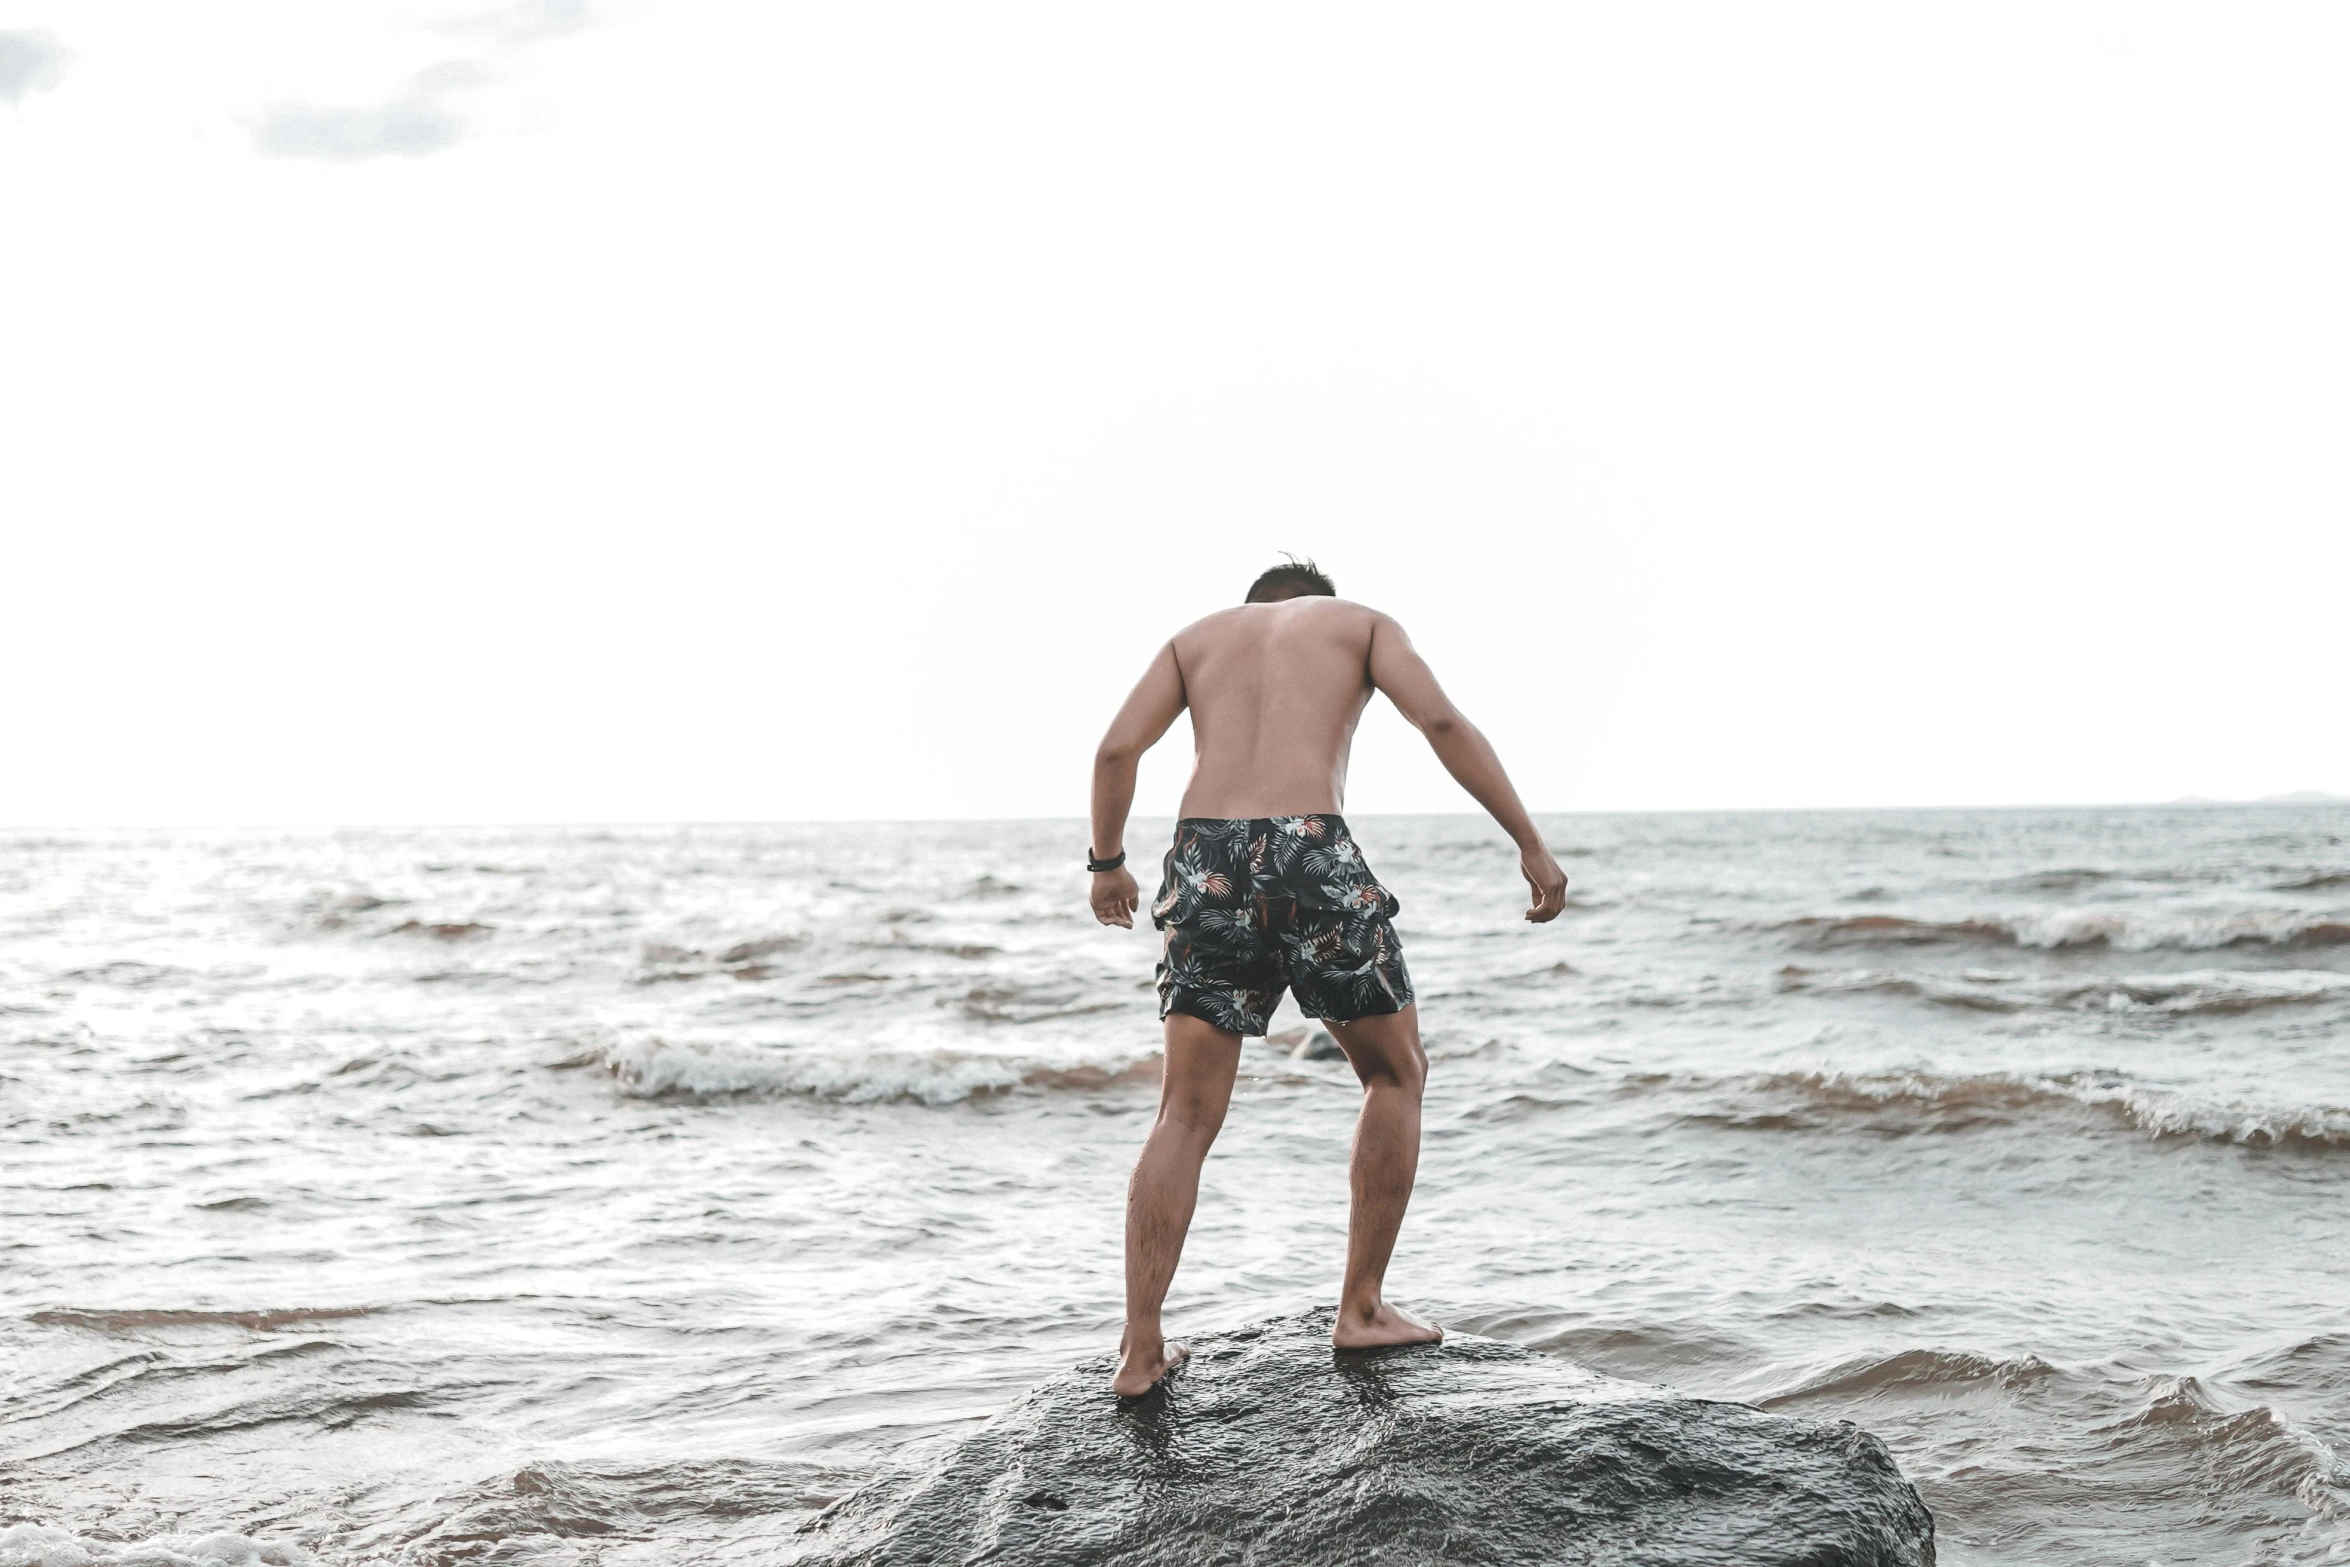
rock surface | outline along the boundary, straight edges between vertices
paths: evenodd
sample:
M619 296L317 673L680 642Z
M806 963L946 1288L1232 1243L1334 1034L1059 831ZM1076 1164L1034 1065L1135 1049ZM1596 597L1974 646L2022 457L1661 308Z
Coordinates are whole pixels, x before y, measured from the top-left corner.
M1501 1342L1457 1335L1441 1346L1342 1357L1331 1351L1326 1310L1192 1339L1193 1358L1162 1391L1124 1404L1107 1394L1107 1358L1054 1378L925 1466L879 1478L807 1524L799 1560L811 1567L926 1567L980 1563L1027 1567L1350 1567L1356 1564L1472 1564L1487 1567L1932 1567L1933 1520L1880 1441L1854 1425L1791 1419L1611 1379Z

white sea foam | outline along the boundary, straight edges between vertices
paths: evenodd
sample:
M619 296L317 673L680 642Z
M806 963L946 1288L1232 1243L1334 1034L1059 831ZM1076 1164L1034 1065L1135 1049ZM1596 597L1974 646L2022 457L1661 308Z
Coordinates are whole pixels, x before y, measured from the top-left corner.
M2304 912L2255 911L2218 914L2173 914L2147 917L2111 910L2081 910L2010 916L2004 920L2018 946L2047 949L2101 944L2121 951L2210 950L2239 944L2293 947L2350 943L2350 924Z
M301 1548L288 1543L257 1541L236 1533L167 1534L130 1544L89 1540L59 1528L26 1522L0 1528L0 1567L312 1567L316 1559Z
M604 1047L599 1056L625 1093L638 1097L802 1096L861 1103L903 1099L937 1106L1026 1087L1085 1089L1138 1080L1155 1068L1157 1056L1132 1054L1104 1062L1049 1062L1005 1056L947 1051L871 1051L854 1055L810 1048L764 1048L729 1042L671 1042L655 1039Z
M2062 909L1936 919L1881 914L1797 919L1777 928L1801 932L1807 944L1828 947L1854 945L1912 946L1975 943L2049 950L2095 946L2121 951L2210 950L2240 945L2299 949L2350 945L2350 917L2337 913L2265 910L2212 913L2144 914L2112 909Z
M2298 1142L2350 1148L2350 1108L2237 1101L2206 1101L2185 1093L2134 1086L2113 1099L2134 1124L2158 1135L2191 1136L2212 1140L2255 1145Z
M1972 970L1957 975L1905 970L1811 970L1791 966L1779 972L1779 989L1820 993L1878 992L1916 996L1947 1005L1994 1012L2045 1010L2201 1015L2244 1013L2272 1007L2310 1005L2350 999L2350 975L2320 970L2249 971L2199 970L2175 973L2074 976L2036 976Z
M1971 1120L1987 1114L2013 1114L2037 1108L2081 1107L2110 1113L2132 1127L2154 1134L2258 1146L2294 1143L2350 1148L2350 1107L2232 1098L2139 1082L2119 1073L2023 1074L2002 1073L1950 1074L1919 1071L1874 1073L1819 1072L1770 1074L1734 1080L1738 1089L1776 1096L1792 1094L1820 1113L1913 1109L1922 1114Z

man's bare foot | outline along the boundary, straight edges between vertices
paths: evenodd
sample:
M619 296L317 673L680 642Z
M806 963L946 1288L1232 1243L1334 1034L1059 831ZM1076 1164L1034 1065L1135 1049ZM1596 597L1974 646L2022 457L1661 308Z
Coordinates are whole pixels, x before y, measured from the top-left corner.
M1112 1391L1120 1397L1140 1397L1158 1386L1188 1358L1188 1348L1179 1342L1163 1342L1155 1353L1147 1356L1133 1350L1122 1351L1120 1363L1111 1383Z
M1357 1350L1441 1342L1445 1334L1441 1327L1384 1302L1368 1315L1341 1308L1332 1335L1334 1345L1341 1350Z

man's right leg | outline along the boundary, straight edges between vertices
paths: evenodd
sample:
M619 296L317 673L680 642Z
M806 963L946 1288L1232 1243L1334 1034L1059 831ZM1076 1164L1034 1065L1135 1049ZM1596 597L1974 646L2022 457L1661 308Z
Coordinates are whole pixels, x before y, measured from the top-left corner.
M1126 1397L1146 1392L1183 1356L1179 1345L1171 1356L1161 1330L1161 1308L1177 1266L1196 1202L1201 1166L1226 1113L1241 1051L1241 1036L1177 1012L1166 1018L1164 1067L1159 1111L1131 1177L1126 1229L1126 1322L1113 1391Z
M1442 1329L1384 1301L1384 1276L1415 1184L1426 1060L1418 1035L1416 1005L1407 1003L1400 1011L1346 1022L1324 1020L1365 1089L1350 1166L1351 1202L1347 1259L1332 1340L1341 1349L1356 1349L1441 1341Z

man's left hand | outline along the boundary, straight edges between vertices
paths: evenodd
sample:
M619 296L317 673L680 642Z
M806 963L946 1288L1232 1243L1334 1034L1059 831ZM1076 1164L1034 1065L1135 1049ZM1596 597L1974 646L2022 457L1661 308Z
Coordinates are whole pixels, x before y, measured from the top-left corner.
M1543 923L1555 919L1565 906L1568 878L1548 849L1539 845L1522 853L1521 869L1532 895L1532 902L1524 917L1530 922Z
M1121 866L1115 870L1093 873L1091 877L1090 906L1099 923L1131 929L1140 894L1135 879L1125 867Z

